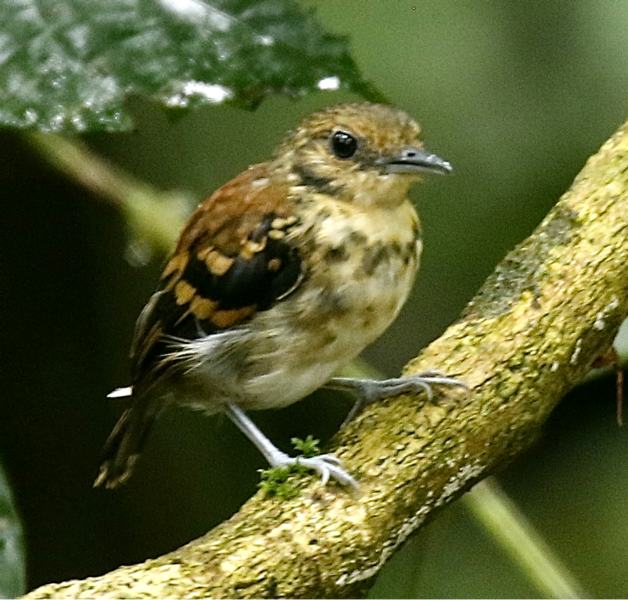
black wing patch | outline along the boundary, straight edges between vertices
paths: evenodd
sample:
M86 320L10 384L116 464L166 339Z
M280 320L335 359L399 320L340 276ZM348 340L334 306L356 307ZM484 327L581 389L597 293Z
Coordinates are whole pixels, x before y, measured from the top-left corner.
M250 234L236 256L227 256L214 247L191 244L187 250L172 257L163 274L159 291L151 299L138 323L132 354L134 381L152 370L151 380L157 375L154 370L162 358L171 351L168 340L174 338L191 340L243 324L252 318L257 312L267 310L297 287L302 277L302 262L296 249L286 241L286 235L297 223L297 218L281 218L269 212Z
M286 243L283 238L285 234L280 230L272 228L272 223L276 220L273 214L268 214L252 233L238 256L229 257L232 261L230 267L223 273L212 272L212 264L201 258L209 253L192 249L188 263L180 276L180 280L185 281L194 287L198 296L217 302L220 310L231 310L254 306L259 310L267 310L274 302L292 289L299 279L301 271L301 262L296 250ZM225 325L217 324L218 329L222 329Z

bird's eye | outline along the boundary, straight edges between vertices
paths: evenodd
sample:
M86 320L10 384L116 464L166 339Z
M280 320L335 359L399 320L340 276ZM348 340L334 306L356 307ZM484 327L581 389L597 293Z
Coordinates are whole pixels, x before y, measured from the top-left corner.
M341 159L348 159L355 155L358 147L358 140L353 136L343 131L335 131L331 137L331 148L335 156Z

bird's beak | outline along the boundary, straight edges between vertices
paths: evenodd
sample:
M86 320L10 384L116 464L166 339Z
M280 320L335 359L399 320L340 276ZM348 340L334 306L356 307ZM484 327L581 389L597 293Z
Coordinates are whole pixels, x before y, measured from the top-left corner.
M395 173L416 174L425 172L441 174L450 174L453 170L451 164L438 156L429 152L424 149L411 146L407 146L397 156L389 157L382 161L383 170L387 173Z

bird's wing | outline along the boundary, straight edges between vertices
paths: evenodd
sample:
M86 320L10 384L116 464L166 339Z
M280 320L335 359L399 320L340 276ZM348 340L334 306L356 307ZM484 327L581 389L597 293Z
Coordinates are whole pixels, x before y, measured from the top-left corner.
M162 274L159 289L150 299L137 322L131 353L134 386L143 387L160 376L160 371L169 366L163 359L170 354L171 340L191 340L244 324L258 312L266 310L297 287L302 277L302 262L297 251L286 239L291 229L299 225L293 205L288 199L288 188L270 182L267 177L267 163L249 168L218 190L196 209L183 230L173 253Z

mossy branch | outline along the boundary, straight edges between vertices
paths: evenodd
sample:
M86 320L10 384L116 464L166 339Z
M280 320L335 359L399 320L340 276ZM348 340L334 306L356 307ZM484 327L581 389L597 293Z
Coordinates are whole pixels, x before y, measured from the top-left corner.
M137 565L121 568L100 577L44 586L28 594L29 598L143 597L150 598L240 597L247 598L359 597L365 594L382 565L413 531L425 524L441 508L527 449L535 441L547 418L562 396L585 376L595 358L607 350L628 310L628 123L593 156L567 192L530 237L504 258L456 323L405 368L407 374L435 367L470 384L470 393L454 388L427 403L424 397L407 396L374 406L338 434L336 452L360 483L361 495L358 499L337 488L323 485L315 478L305 479L301 496L289 500L265 499L260 492L248 501L237 514L201 538L165 556Z

